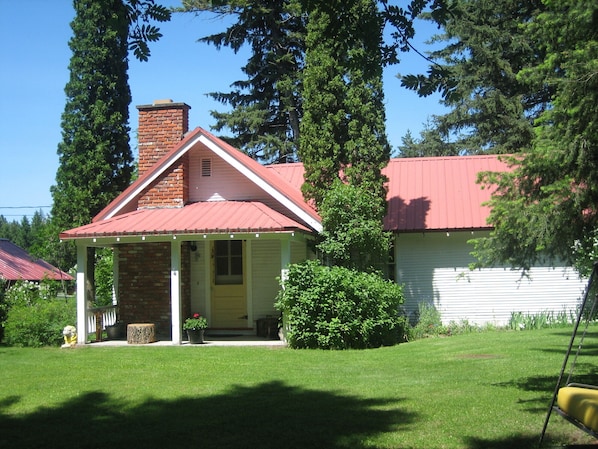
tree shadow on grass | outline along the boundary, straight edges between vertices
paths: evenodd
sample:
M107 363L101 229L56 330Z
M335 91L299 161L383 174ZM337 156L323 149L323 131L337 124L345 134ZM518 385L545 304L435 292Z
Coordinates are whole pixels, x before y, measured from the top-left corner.
M234 386L227 393L205 397L179 398L173 400L149 399L140 404L132 404L103 392L87 392L56 407L43 408L24 416L9 415L5 412L10 403L0 404L0 447L22 448L70 446L84 448L126 447L165 449L189 447L200 447L204 449L268 448L366 448L365 439L380 434L399 431L414 421L417 417L398 408L397 400L363 399L326 391L307 390L287 385L281 382L271 382L250 387Z

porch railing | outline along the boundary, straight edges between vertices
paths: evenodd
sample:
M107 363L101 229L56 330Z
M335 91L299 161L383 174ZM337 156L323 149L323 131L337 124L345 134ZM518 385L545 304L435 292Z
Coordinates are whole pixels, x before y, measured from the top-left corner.
M91 308L87 308L87 320L88 330L91 334L96 331L96 322L99 317L101 321L101 327L103 331L107 327L105 326L110 326L116 323L117 319L117 305L110 305L112 306L107 306Z

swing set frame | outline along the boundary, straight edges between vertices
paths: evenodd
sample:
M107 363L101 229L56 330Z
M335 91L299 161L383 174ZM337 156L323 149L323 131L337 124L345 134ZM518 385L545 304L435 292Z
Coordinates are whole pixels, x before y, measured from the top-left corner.
M598 390L598 386L571 382L572 375L592 318L595 314L598 302L598 292L591 303L591 308L590 313L585 313L591 293L593 290L594 282L598 282L598 262L594 263L592 272L588 281L582 302L579 309L574 327L554 391L541 434L539 443L539 447L543 447L542 446L550 418L553 411L558 414L566 420L593 437L598 439L598 433L586 426L581 422L568 414L556 404L558 394L563 382L572 350L576 340L582 318L586 316L585 326L581 335L565 384L568 387L577 387L589 389Z

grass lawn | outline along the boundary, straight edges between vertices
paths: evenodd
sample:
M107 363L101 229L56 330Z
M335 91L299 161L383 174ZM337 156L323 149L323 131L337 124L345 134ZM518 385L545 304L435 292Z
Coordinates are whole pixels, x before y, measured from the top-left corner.
M567 345L571 328L517 332L498 331L421 340L393 347L358 351L325 351L259 347L104 347L25 349L0 347L0 448L60 447L93 448L267 448L438 448L479 449L536 447ZM593 441L554 413L549 424L545 448L562 442L579 443ZM593 356L578 360L577 381L598 381ZM596 354L596 335L586 339L587 352Z

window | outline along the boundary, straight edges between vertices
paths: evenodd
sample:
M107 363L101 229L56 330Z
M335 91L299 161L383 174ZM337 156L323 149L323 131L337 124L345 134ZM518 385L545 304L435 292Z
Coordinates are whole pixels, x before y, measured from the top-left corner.
M243 242L240 240L225 240L214 242L215 248L215 282L217 285L238 284L243 284Z

